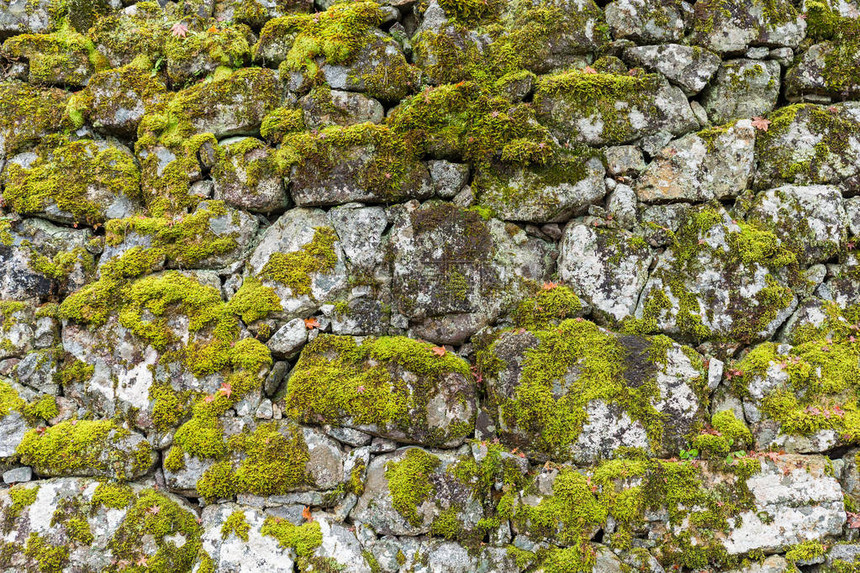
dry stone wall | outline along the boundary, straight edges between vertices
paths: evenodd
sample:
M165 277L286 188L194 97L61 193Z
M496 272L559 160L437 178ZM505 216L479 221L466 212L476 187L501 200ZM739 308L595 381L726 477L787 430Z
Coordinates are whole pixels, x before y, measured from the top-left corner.
M157 0L0 0L0 572L378 573L649 572L848 573L860 570L860 7L856 0Z

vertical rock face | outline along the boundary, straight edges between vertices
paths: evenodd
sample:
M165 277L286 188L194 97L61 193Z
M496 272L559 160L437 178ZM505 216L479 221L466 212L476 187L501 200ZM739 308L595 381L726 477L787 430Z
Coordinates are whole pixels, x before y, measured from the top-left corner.
M44 1L0 0L0 561L2 572L344 573L845 572L860 570L860 472L860 4L855 0L359 0Z

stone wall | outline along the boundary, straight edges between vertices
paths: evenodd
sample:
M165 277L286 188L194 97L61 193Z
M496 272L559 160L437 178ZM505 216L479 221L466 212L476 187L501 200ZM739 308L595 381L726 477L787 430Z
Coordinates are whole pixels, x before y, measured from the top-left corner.
M0 572L414 572L453 573L695 571L848 573L860 568L860 111L860 4L854 0L397 0L336 2L329 0L0 0L0 473Z

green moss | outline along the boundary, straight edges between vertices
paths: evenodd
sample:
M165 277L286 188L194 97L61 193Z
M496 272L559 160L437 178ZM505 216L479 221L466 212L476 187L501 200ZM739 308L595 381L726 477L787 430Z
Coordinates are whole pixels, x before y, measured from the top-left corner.
M205 472L197 484L198 493L209 499L230 497L236 493L251 493L255 495L282 495L304 485L312 485L312 481L306 470L306 464L310 458L301 427L292 424L273 422L259 425L252 433L247 431L229 438L229 450L241 454L241 460L236 463L226 460L217 463Z
M397 133L389 126L370 123L362 123L348 126L330 126L318 131L292 133L283 138L283 144L278 151L279 161L283 169L297 168L297 173L293 175L294 183L307 179L311 185L324 183L328 173L347 158L358 164L353 175L360 186L380 200L396 201L407 197L423 180L424 175L423 166L419 163L414 142ZM370 158L365 157L368 148L374 152Z
M193 78L188 70L201 67L206 71L211 71L220 66L239 68L246 64L250 57L250 48L248 40L252 35L250 29L242 25L222 25L218 27L213 25L207 30L200 32L190 32L183 36L170 35L165 43L164 52L167 62L167 75L172 83L180 85Z
M124 560L131 563L145 562L148 571L181 571L190 570L202 545L201 538L203 530L195 515L164 495L148 488L140 492L135 498L108 544L108 548L117 560ZM177 536L185 542L176 542Z
M251 528L246 519L243 511L237 510L232 513L224 521L221 528L221 533L222 539L226 539L231 534L235 534L237 538L238 538L248 543L249 537L248 533Z
M0 418L4 417L11 413L12 411L19 410L24 406L26 402L20 398L16 390L7 382L0 380Z
M382 14L376 2L361 1L336 4L320 14L293 14L268 21L260 33L260 41L255 48L255 57L259 57L258 51L261 45L283 36L294 35L294 39L284 62L287 70L303 71L311 80L315 80L319 71L315 58L321 57L329 64L347 64L365 44L372 29L382 21Z
M435 494L435 487L430 480L430 476L439 466L441 462L438 457L419 448L413 448L408 450L400 461L390 461L386 464L385 473L393 507L414 526L420 525L422 520L417 511L417 507Z
M743 293L742 283L743 277L751 276L757 265L786 277L791 285L799 278L796 256L774 233L751 223L730 220L727 214L718 207L703 206L691 210L678 232L673 235L672 259L667 259L669 265L651 274L662 281L662 288L653 288L646 293L642 318L635 320L627 319L625 327L629 332L657 332L661 316L673 319L681 335L695 341L755 341L781 311L790 305L794 296L790 287L776 281L772 273L765 277L766 286L753 297ZM730 279L728 295L732 303L724 310L732 320L729 332L709 329L705 324L704 318L713 323L711 305L722 304L710 294L691 291L694 277L706 272L712 272L713 266L703 266L703 261L713 260L723 265L720 273Z
M297 556L301 558L311 555L314 550L322 544L322 534L319 523L315 522L305 523L299 526L294 525L286 520L275 517L267 517L260 531L262 535L274 537L282 548L295 550Z
M461 428L451 428L447 435L436 435L426 430L426 404L449 374L456 373L471 381L468 363L450 352L438 357L431 344L403 337L364 338L360 343L353 337L320 335L305 347L289 379L285 397L287 415L307 423L348 424L375 424L381 428L398 428L410 431L411 435L425 434L430 443L443 443L461 432ZM400 369L412 372L417 378L407 383L398 373Z
M860 378L860 348L857 343L849 340L818 340L805 342L794 347L786 354L779 354L775 343L764 343L751 350L735 367L742 375L733 378L733 391L741 396L746 395L746 386L761 377L765 377L769 368L777 368L788 374L787 382L769 390L761 402L761 409L767 416L781 423L781 432L790 435L807 435L823 429L834 429L845 443L853 443L860 439L860 409L857 402L857 382Z
M2 511L2 521L0 524L4 533L11 531L16 525L17 520L22 513L24 509L35 503L40 487L39 485L34 486L18 484L10 487L8 491L8 495L12 502L10 506L6 508Z
M113 246L120 245L130 233L151 237L150 258L166 257L170 264L182 267L192 267L209 258L231 252L238 246L236 239L240 231L218 235L212 231L210 225L213 220L230 215L231 212L222 201L209 201L204 205L200 205L193 213L176 217L146 217L138 216L125 219L115 219L105 222L106 244Z
M64 569L68 561L69 553L69 547L65 545L58 546L52 545L43 537L36 532L32 532L27 539L24 555L35 562L38 566L39 573L61 573Z
M92 501L93 505L101 505L107 508L114 509L123 509L127 507L134 497L134 493L130 486L122 483L112 482L102 482L97 487L93 494Z
M17 452L23 463L34 466L39 473L55 475L75 475L81 471L112 475L120 479L126 479L149 468L151 447L144 440L135 451L122 451L112 447L116 440L129 436L130 432L109 420L96 421L80 420L68 420L48 428L29 430L18 445Z
M791 563L799 561L810 561L817 557L823 556L827 550L827 546L820 542L810 540L796 544L789 549L785 554L785 559Z
M309 295L311 291L311 274L331 272L337 261L337 256L333 248L337 238L333 229L328 227L316 228L312 241L303 246L300 250L286 253L280 252L273 253L268 261L261 270L261 276L281 284L288 286L295 295Z
M59 412L55 397L50 395L43 395L37 400L26 405L21 409L22 413L27 420L34 424L42 420L50 420L58 416Z
M513 104L476 81L427 88L420 94L405 99L394 109L386 120L391 129L402 136L408 146L418 152L440 157L454 156L487 168L496 161L520 165L544 165L563 158L563 149L558 146L546 127L537 122L533 107L527 104Z
M582 303L573 290L568 287L551 284L544 285L543 289L533 296L522 301L512 314L512 319L516 325L531 330L548 327L557 323L562 320L576 316L582 309Z
M64 120L64 110L70 97L70 93L54 88L41 88L17 81L0 81L0 106L4 111L0 120L0 128L5 138L5 154L11 156L38 142L45 135L62 130L68 126Z
M3 44L3 51L14 58L24 58L28 60L29 82L33 84L46 84L57 83L80 86L84 85L93 72L108 66L103 55L97 52L94 45L90 39L76 32L69 26L63 26L58 32L47 34L23 34L12 37Z
M261 136L268 141L272 143L280 143L286 135L304 129L303 111L299 109L280 107L267 114L263 120L260 130Z
M140 175L133 156L116 147L102 147L93 140L83 140L42 144L37 159L27 168L11 162L7 167L4 200L16 211L23 214L38 213L53 205L82 222L96 223L104 220L104 198L100 195L122 196L133 200L140 196ZM97 190L98 196L92 196L93 190Z
M845 161L848 137L856 130L856 123L848 115L843 115L839 106L819 106L811 104L797 104L780 108L768 115L770 122L767 132L760 132L756 140L756 156L768 159L760 164L755 184L757 189L769 189L780 185L784 182L804 185L832 183L833 164ZM780 141L793 130L798 129L798 125L804 125L818 141L811 153L803 148L783 145Z
M109 14L97 19L87 34L98 48L106 54L112 65L122 65L130 63L134 58L142 55L154 62L162 55L164 44L169 34L168 28L164 26L162 12L159 6L139 1L137 13L133 16L118 12Z

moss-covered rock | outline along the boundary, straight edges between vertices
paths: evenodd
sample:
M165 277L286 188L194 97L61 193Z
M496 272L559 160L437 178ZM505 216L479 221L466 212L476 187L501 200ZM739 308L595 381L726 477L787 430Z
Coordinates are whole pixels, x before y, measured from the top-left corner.
M795 284L797 259L795 254L773 233L753 223L733 220L723 209L715 207L692 208L673 240L673 246L661 255L642 292L636 312L637 322L630 327L638 331L672 333L691 340L738 341L752 342L769 338L788 317L797 305L797 298L789 285Z
M709 118L713 123L722 124L735 120L761 116L775 108L780 91L781 68L778 62L741 59L725 61L702 95L702 104L707 112Z
M736 196L745 190L752 175L754 166L756 133L749 120L742 120L728 124L707 129L683 137L672 142L661 150L636 182L635 189L638 199L648 203L682 200L691 201L725 200Z
M45 476L94 476L125 480L132 480L140 477L149 471L157 460L157 455L142 435L133 433L109 420L90 421L73 419L47 428L42 427L28 431L18 446L17 452L24 464L31 465L36 473Z
M212 73L220 66L239 68L247 64L250 58L250 47L249 42L253 32L245 25L213 25L207 29L197 32L189 32L184 35L170 35L165 43L164 50L167 77L173 86L182 86L192 79Z
M89 78L95 71L108 65L104 58L96 51L92 42L86 37L72 30L65 29L59 32L50 34L27 34L15 36L3 43L3 52L8 58L25 59L28 63L28 79L30 83L52 85L79 87L87 84Z
M692 350L675 344L665 337L649 338L615 335L581 319L569 319L554 328L532 331L503 330L479 355L479 367L488 389L491 412L498 424L499 435L506 444L520 448L536 459L571 460L584 464L614 456L618 449L635 448L655 453L673 453L682 447L688 435L699 427L703 420L706 384L702 358Z
M343 251L336 233L325 213L321 210L305 209L291 209L279 218L277 222L267 229L249 260L249 271L265 285L274 289L280 299L284 314L291 318L308 316L317 310L323 303L334 301L343 293L347 283L347 272Z
M351 427L393 439L434 446L457 446L470 433L475 414L475 388L468 365L463 359L442 351L435 351L432 345L401 337L360 338L320 335L305 347L287 382L284 403L287 414L306 423L317 423Z
M780 238L786 246L795 252L798 261L804 265L817 263L826 261L838 253L847 233L847 222L841 194L837 187L823 186L783 186L757 195L747 216L748 222L757 222Z
M624 75L574 70L542 77L538 83L534 98L534 104L539 120L545 123L563 141L596 145L625 143L662 130L678 135L691 131L698 125L682 91L655 75Z
M13 210L22 214L38 213L62 222L100 223L107 219L131 216L139 209L140 173L132 153L119 142L83 139L75 141L44 142L35 152L28 152L12 157L4 173L5 188L3 197Z
M488 209L497 217L504 220L537 222L563 222L586 211L589 206L602 200L606 192L604 181L605 171L600 159L572 155L555 158L550 165L525 168L494 164L477 172L473 184L480 206Z
M468 483L462 482L454 472L459 458L447 453L433 452L418 448L402 448L393 453L375 457L368 468L367 485L354 510L356 516L379 532L386 535L417 535L432 532L443 535L448 538L465 538L476 530L483 515L482 505Z
M64 111L71 94L55 88L40 88L16 81L0 81L0 106L4 111L0 120L0 157L11 156L38 142L42 137L62 130L68 125L64 119Z
M163 97L167 87L162 79L141 66L131 64L99 72L90 78L84 97L74 101L69 114L74 118L74 111L80 114L79 121L88 120L97 130L124 138L136 135L138 126L145 113L152 110L153 105L158 98Z
M163 55L165 43L170 33L165 21L164 13L160 6L153 2L139 2L127 10L108 14L96 20L87 34L95 45L97 51L106 58L112 67L123 66L142 56L154 64Z
M284 181L273 150L257 139L253 138L223 140L219 145L219 158L212 170L215 197L241 209L264 212L278 211L288 206L288 198L285 190Z
M860 107L850 102L826 107L807 104L792 105L781 108L768 116L770 123L767 132L760 134L756 142L757 170L753 185L760 190L778 186L784 182L802 185L827 184L851 184L858 179L857 163L860 152L860 142L854 135L860 116Z
M693 37L695 43L718 53L740 53L745 51L748 46L762 46L796 47L805 36L807 23L792 3L786 0L755 0L751 2L743 2L735 0L701 0L694 6Z
M415 334L438 343L459 343L495 319L522 299L530 290L528 280L543 284L548 278L550 246L542 240L527 236L519 227L493 219L486 220L481 210L460 208L448 203L429 202L420 206L407 204L407 208L397 214L389 240L390 248L393 254L393 295L400 313L408 318Z
M318 132L305 132L285 137L279 154L290 170L291 192L294 202L300 206L314 206L340 204L355 201L377 203L429 198L432 192L429 173L425 165L421 163L407 141L387 127L368 123L364 123L346 127L333 126Z

